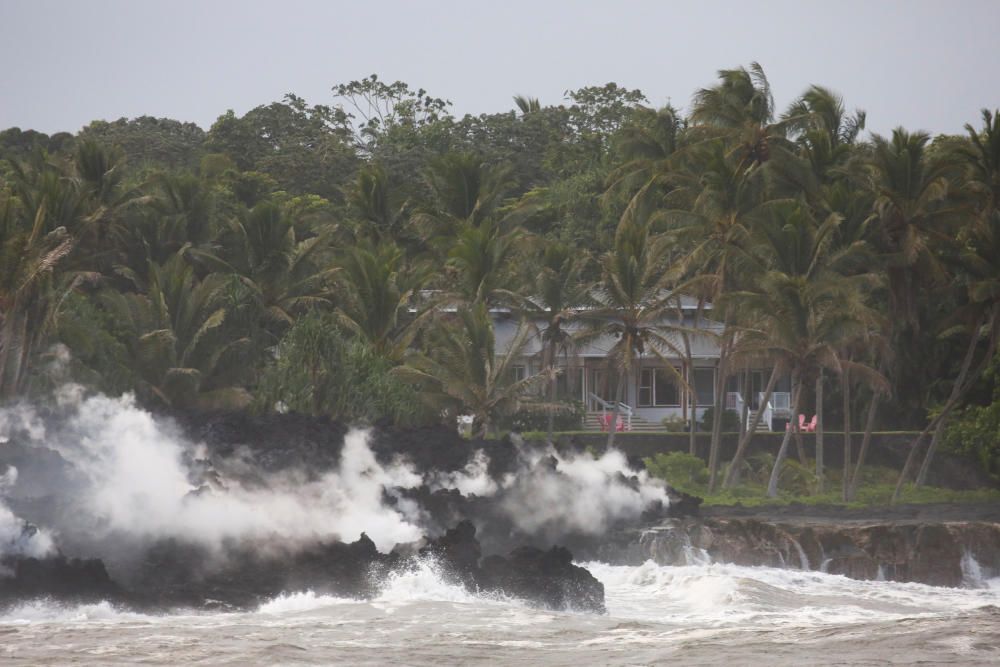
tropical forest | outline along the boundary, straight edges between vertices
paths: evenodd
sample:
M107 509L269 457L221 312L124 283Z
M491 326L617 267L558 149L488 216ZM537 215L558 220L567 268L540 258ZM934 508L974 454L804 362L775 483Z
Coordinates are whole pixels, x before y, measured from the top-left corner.
M787 108L777 108L765 71L754 63L720 71L681 108L653 106L642 93L612 83L568 91L557 106L514 92L508 112L456 117L450 102L422 89L374 76L333 86L328 99L314 103L291 94L240 115L227 110L208 128L166 118L95 120L73 135L11 128L0 131L0 403L36 400L71 385L114 396L130 393L143 408L156 412L293 412L351 423L417 428L472 416L471 437L496 438L515 430L551 440L581 430L581 406L565 398L558 369L582 337L603 333L616 339L608 370L624 375L650 354L676 356L663 325L683 300L716 325L719 386L762 364L791 379L792 412L818 415L813 457L804 457L795 427L778 434L757 482L771 496L799 483L799 492L853 500L870 477L864 466L873 433L906 432L906 461L884 478L894 497L918 493L942 455L964 457L988 477L1000 476L1000 355L1000 112L986 108L954 137L900 127L885 136L866 131L866 113L821 84L805 88ZM671 476L690 470L691 489L704 495L748 484L750 451L759 423L732 425L718 391L710 418L680 426L678 452L647 459L649 470ZM515 374L512 361L533 335L543 340L544 356L534 372ZM491 313L502 312L521 324L510 345L500 346ZM824 470L822 447L838 449L841 470ZM736 430L736 449L724 450L724 434Z

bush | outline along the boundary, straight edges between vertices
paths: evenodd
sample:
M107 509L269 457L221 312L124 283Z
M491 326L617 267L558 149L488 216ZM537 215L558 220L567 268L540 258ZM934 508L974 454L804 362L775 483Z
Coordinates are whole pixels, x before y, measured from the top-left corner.
M660 421L666 431L671 432L686 432L688 421L677 415L671 415L665 417Z
M498 420L498 425L501 430L507 430L521 433L526 432L547 432L548 426L548 412L529 409L520 410L512 415L504 417ZM554 431L566 431L581 430L586 412L584 404L578 401L559 404L562 408L554 415Z
M393 364L379 354L365 341L354 338L339 328L335 319L327 314L314 313L301 317L279 343L274 360L264 369L258 400L266 410L280 404L285 409L306 414L323 415L346 421L369 423L385 421L397 424L419 423L427 417L415 389L393 374Z
M947 451L974 459L993 477L1000 477L1000 399L987 406L968 406L949 422L945 436L945 443Z
M663 479L676 489L689 493L699 494L704 492L709 477L707 466L701 458L682 452L658 453L652 457L644 458L643 462L647 470L651 475Z
M740 415L735 411L727 409L723 411L721 423L722 428L722 432L738 432L740 429ZM711 432L714 418L714 407L709 407L704 411L700 425L702 431Z

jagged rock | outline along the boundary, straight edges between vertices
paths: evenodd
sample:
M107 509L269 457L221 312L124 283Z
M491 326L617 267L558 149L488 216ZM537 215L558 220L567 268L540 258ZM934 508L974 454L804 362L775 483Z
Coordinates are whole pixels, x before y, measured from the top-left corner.
M557 546L546 551L533 547L517 547L505 557L499 556L489 556L482 562L482 590L493 591L528 600L545 607L605 613L604 586L589 571L572 563L572 555L567 549Z
M699 497L678 490L672 487L668 487L667 494L669 500L669 504L667 508L667 516L674 518L693 516L698 516L703 499Z
M462 521L456 526L446 531L445 535L434 540L429 540L426 546L419 551L420 556L435 558L460 580L467 585L472 585L478 576L479 561L481 557L481 548L479 543L475 538L477 528L469 521Z
M123 592L110 578L103 563L97 559L84 559L68 558L60 556L41 558L10 556L0 559L0 605L14 600L47 597L77 601L116 600L123 597Z

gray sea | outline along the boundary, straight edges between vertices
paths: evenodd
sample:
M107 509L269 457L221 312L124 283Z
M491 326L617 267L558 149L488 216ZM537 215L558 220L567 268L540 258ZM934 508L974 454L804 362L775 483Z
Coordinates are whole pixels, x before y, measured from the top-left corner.
M432 563L388 580L378 598L364 602L305 593L284 595L246 613L207 613L184 610L150 616L117 609L106 603L67 607L40 600L20 605L0 614L0 665L123 664L298 665L302 664L407 665L764 665L1000 664L1000 579L970 578L967 588L954 589L877 581L863 582L817 572L712 564L678 567L646 563L640 566L613 566L600 563L583 563L606 585L607 616L533 609L515 601L477 596L442 581Z

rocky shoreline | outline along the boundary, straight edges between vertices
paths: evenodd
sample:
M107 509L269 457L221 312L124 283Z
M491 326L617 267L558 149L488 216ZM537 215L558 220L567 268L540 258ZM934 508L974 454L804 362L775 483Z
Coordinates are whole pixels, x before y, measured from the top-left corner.
M957 504L951 503L856 509L827 506L785 506L764 508L710 506L696 516L671 519L618 536L600 550L599 557L634 564L650 559L662 565L685 565L713 562L750 566L780 567L837 574L860 580L883 580L953 587L982 585L983 580L1000 575L1000 503Z
M911 505L866 510L808 506L700 508L700 499L667 489L628 465L625 457L596 459L585 451L569 456L512 441L469 441L444 428L405 430L378 427L365 436L363 451L368 458L356 471L355 485L383 475L368 501L393 517L417 517L424 537L381 548L359 529L353 542L330 539L328 532L303 533L272 526L268 534L200 541L194 536L157 536L152 526L126 534L103 527L100 518L86 527L67 523L64 517L89 517L71 512L84 485L80 467L54 449L17 434L0 446L0 471L16 469L0 498L22 525L10 544L29 544L39 528L55 527L55 550L42 554L0 548L0 606L38 596L83 601L106 600L139 609L202 608L247 609L283 593L304 591L363 599L374 598L390 576L432 563L443 579L477 593L517 598L541 607L602 613L605 609L603 585L577 562L599 560L615 564L639 564L650 558L663 566L715 562L821 571L861 579L883 579L946 586L974 585L1000 573L1000 503ZM295 496L269 496L295 485L335 489L344 478L326 478L359 452L348 450L348 427L327 420L291 415L227 415L181 415L156 422L157 436L177 441L189 489L180 504L229 498L235 490L266 502L287 502ZM414 478L405 484L386 472L405 458L404 474ZM226 512L215 512L205 530L228 520ZM616 511L602 516L603 504L622 504Z

